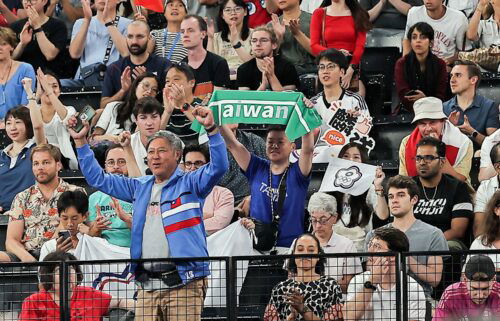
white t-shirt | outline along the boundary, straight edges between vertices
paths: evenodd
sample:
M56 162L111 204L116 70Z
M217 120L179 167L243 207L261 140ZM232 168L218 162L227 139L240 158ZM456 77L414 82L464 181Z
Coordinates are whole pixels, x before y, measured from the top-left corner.
M499 187L499 177L500 176L496 175L489 179L482 182L479 187L475 196L475 202L474 211L475 213L480 212L485 212L487 204Z
M353 257L337 258L331 257L327 259L327 264L325 268L325 275L335 278L336 280L340 280L345 275L350 275L362 273L363 270L360 261L358 257ZM331 237L327 244L323 247L324 253L356 253L357 250L353 242L349 239L333 232Z
M360 320L380 320L389 321L396 320L396 316L398 312L396 309L396 284L391 289L387 290L381 288L378 284L377 289L373 294L371 303ZM408 292L408 320L425 320L426 304L425 296L422 288L412 277L408 276L407 288ZM355 300L356 293L363 291L364 283L369 280L370 272L368 271L357 275L350 281L348 288L347 301Z
M66 127L68 119L76 113L75 107L69 106L65 106L67 111L65 119L60 118L57 112L53 116L49 123L44 123L44 129L47 140L48 143L58 147L60 150L63 156L69 159L69 164L70 168L75 170L78 169L78 163L76 155L72 147L70 135Z
M40 255L39 260L40 262L49 254L56 251L57 247L57 240L55 239L51 239L46 242L43 245L40 251ZM76 250L77 249L70 249L66 252L74 255ZM77 236L80 239L82 236L79 232Z
M480 20L478 28L479 42L481 48L488 48L492 46L500 46L500 28L494 18L493 14L489 19L485 20Z
M476 8L478 1L479 0L446 0L445 3L446 6L462 12L467 16L465 17L470 17Z
M148 165L145 164L144 160L147 156L147 152L145 147L142 143L140 137L140 133L139 131L131 135L131 146L134 153L135 159L140 171L141 171L141 175L146 175L146 170L148 169Z
M125 130L130 130L132 123L136 121L134 115L131 115L131 118L125 122L125 128L119 128L120 125L116 123L118 109L123 102L121 101L115 101L107 104L98 121L95 126L105 130L105 135L118 135Z
M477 237L471 245L470 250L500 250L493 246L486 246L482 244L480 237ZM497 271L500 271L500 252L496 254L487 254L491 259L495 265ZM470 256L467 256L466 262L468 262ZM464 263L464 267L465 269L465 265Z
M491 150L496 143L500 142L500 129L497 129L494 133L490 135L485 138L482 145L481 144L480 157L480 168L485 168L493 165L490 156Z
M441 19L435 20L429 17L427 14L425 6L419 6L417 7L412 7L408 13L405 34L407 34L411 26L418 22L425 22L432 26L434 30L434 44L432 50L435 55L443 59L450 58L458 51L463 50L463 48L468 49L469 45L465 42L465 34L468 27L468 20L462 12L451 8L446 8L446 13Z
M301 2L300 7L301 10L311 14L318 8L320 7L323 1L324 0L302 0L302 4Z

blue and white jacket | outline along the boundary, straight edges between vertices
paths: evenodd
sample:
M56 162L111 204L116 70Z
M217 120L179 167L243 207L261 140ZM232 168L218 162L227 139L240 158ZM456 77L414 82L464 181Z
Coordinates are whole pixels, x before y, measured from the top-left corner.
M212 161L195 171L187 173L177 168L162 190L160 207L162 215L165 234L169 244L170 257L208 257L208 253L204 226L202 209L204 200L229 167L226 147L221 135L218 133L209 137L210 157ZM123 201L133 203L133 215L131 245L131 259L140 259L142 255L143 230L146 218L146 211L150 200L152 188L155 180L155 176L145 176L137 178L130 178L120 175L106 174L98 164L89 146L85 145L77 149L79 165L89 185L105 193ZM184 285L193 279L203 277L210 274L208 262L177 262L177 269ZM131 272L135 272L135 264Z

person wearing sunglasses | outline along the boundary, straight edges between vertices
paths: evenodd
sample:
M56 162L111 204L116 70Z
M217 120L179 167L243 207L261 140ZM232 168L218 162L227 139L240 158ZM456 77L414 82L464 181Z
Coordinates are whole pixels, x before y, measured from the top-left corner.
M443 167L445 164L445 158L446 144L433 137L429 136L421 139L417 145L417 150L415 159L417 171L417 175L414 179L418 185L420 197L414 208L414 214L416 218L421 220L440 229L443 233L448 242L449 250L466 250L468 241L467 229L473 218L473 208L472 199L467 184L443 172Z

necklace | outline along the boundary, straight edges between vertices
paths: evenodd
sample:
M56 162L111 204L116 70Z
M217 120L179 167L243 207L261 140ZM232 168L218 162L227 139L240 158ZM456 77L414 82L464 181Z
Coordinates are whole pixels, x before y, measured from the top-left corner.
M427 195L425 189L427 188L423 187L423 189L424 195L427 201L429 201L430 200ZM436 186L434 192L434 193L431 199L432 201L435 197L438 189L438 186Z
M277 217L273 219L279 219L279 214L274 212L274 198L275 194L272 188L272 179L271 164L269 167L269 186L270 195L271 215L273 216L277 215ZM288 170L288 166L283 173L278 186L277 189L277 193L279 198L279 190Z
M5 104L6 102L5 89L8 81L12 66L13 62L11 58L7 74L6 75L6 76L1 78L1 81L4 82L2 85L0 85L2 89L2 92L0 98L0 105Z

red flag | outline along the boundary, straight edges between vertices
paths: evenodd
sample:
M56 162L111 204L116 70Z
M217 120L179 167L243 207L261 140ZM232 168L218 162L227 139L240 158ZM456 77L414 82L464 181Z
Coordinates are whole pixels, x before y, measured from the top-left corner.
M136 0L135 3L136 6L141 6L156 12L163 13L164 11L163 7L162 0Z

